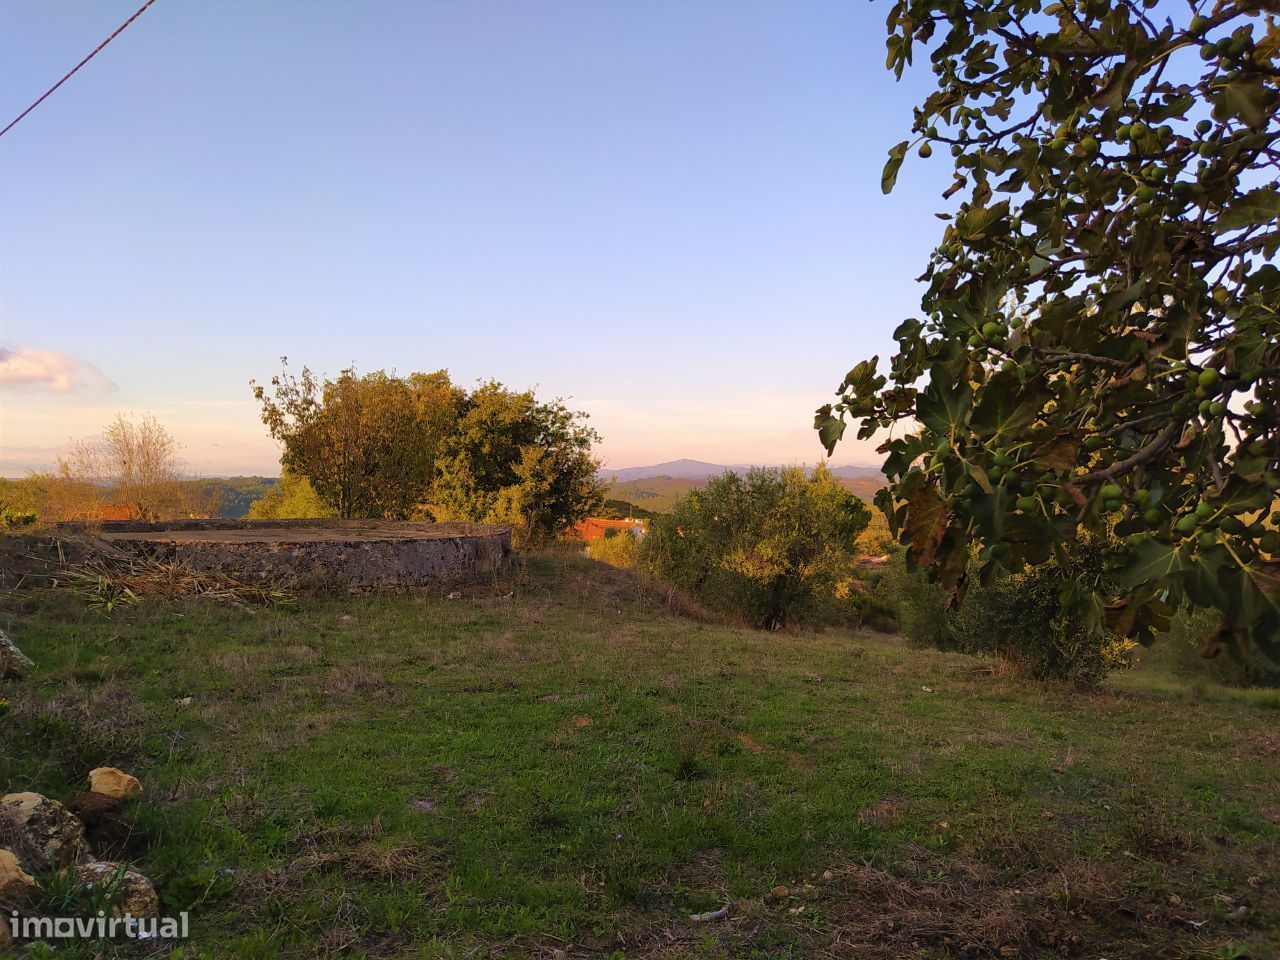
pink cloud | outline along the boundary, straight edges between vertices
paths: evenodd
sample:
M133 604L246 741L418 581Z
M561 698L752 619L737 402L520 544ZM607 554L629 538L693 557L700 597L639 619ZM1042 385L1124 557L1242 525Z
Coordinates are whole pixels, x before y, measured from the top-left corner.
M14 349L0 348L0 389L38 391L67 394L92 391L107 392L114 391L119 388L95 366L78 360L56 351L25 348Z

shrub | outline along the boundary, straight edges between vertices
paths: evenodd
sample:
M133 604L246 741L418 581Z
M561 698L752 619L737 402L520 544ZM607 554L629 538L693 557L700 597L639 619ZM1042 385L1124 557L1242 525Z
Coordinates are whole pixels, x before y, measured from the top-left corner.
M687 590L710 607L740 615L755 626L778 628L797 618L823 619L832 604L848 600L855 575L855 540L868 524L869 512L858 498L842 487L823 465L807 477L803 469L772 470L754 469L743 475L731 472L712 479L705 489L693 492L677 503L672 514L655 519L642 547L642 563L650 573Z
M590 542L587 546L587 556L593 560L624 569L634 568L640 547L638 539L628 530L614 531L610 530L603 538Z
M1241 651L1233 644L1210 660L1201 655L1205 640L1219 628L1219 618L1216 612L1207 610L1183 611L1174 617L1168 636L1144 655L1143 660L1162 662L1174 675L1189 679L1205 679L1230 687L1280 687L1280 664L1252 645Z
M252 502L247 513L247 518L256 520L279 519L302 519L331 517L336 514L319 496L305 476L284 466L278 483L260 498Z
M1071 573L1052 565L1043 565L1021 574L998 579L991 584L974 588L974 595L949 616L957 647L965 652L989 652L1017 665L1036 679L1063 680L1083 686L1096 686L1113 670L1127 666L1132 642L1081 621L1074 611L1063 608L1058 600Z
M853 595L850 599L848 606L852 614L851 621L860 627L880 632L895 632L898 628L897 610L893 603L883 592L872 586Z
M857 545L860 554L878 556L891 553L895 546L896 542L889 529L886 517L881 511L877 510L871 513L870 521L867 527L858 538Z
M917 647L944 650L956 650L957 646L953 633L948 624L945 609L947 591L939 584L930 582L921 571L907 571L903 554L898 553L893 558L882 582L882 590L894 606L899 628L910 644Z
M979 655L994 655L1036 679L1065 681L1083 686L1096 686L1113 670L1129 666L1131 642L1087 621L1059 602L1063 593L1088 577L1101 577L1106 565L1107 547L1094 543L1077 548L1067 556L1065 566L1053 561L1024 571L970 587L962 604L953 611L945 610L946 591L940 585L927 582L922 574L902 571L894 584L900 627L913 644Z

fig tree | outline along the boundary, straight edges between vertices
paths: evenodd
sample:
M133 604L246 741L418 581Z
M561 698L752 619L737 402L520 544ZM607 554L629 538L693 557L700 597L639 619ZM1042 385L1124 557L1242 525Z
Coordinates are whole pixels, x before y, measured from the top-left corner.
M1063 596L1064 613L1090 611L1124 601L1123 631L1145 641L1165 630L1171 611L1186 605L1216 605L1230 630L1280 657L1280 600L1270 591L1279 554L1257 550L1280 485L1280 419L1270 398L1280 397L1280 287L1275 226L1280 219L1280 183L1273 175L1280 132L1274 4L1221 0L1209 10L1158 3L1067 0L1057 8L1000 0L994 6L950 0L891 0L889 66L900 75L916 60L930 59L936 83L904 128L907 142L952 142L956 180L938 211L948 222L921 276L924 323L897 336L891 388L875 369L842 385L839 398L814 419L830 452L848 418L864 440L925 427L973 453L1003 493L996 500L1021 512L1012 518L981 491L953 506L946 476L889 446L882 506L910 555L961 597L958 580L970 556L997 542L1006 544L1010 569L1045 564L1047 544L1104 536L1116 549L1111 587L1092 581ZM893 148L880 183L890 192L908 148ZM1117 523L1103 512L1127 501L1141 514ZM1248 404L1238 418L1231 396L1246 391ZM1198 535L1211 529L1214 546L1200 550ZM1181 551L1197 546L1192 570Z

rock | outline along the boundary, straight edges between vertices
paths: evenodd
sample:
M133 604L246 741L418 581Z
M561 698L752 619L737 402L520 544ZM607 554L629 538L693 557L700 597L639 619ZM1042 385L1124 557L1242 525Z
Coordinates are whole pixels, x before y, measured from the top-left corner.
M113 916L130 916L140 918L151 918L159 916L159 900L153 885L149 879L140 873L116 862L94 860L74 867L74 877L79 883L100 888L103 892L102 902L110 911Z
M21 907L32 903L40 889L39 885L30 874L24 870L13 852L7 849L0 848L0 905L7 907Z
M727 905L707 912L690 915L689 919L693 922L708 922L721 919L727 916L729 909Z
M0 630L0 679L24 679L34 666L33 661L22 653L4 631Z
M88 776L91 791L121 800L138 796L143 792L140 782L133 776L117 768L111 767L101 767L91 771Z
M67 809L80 819L85 828L85 837L91 849L104 858L131 860L145 848L148 838L147 831L139 829L125 810L124 800L90 791L79 795L68 802Z
M0 811L8 815L26 843L44 863L29 863L33 867L65 867L90 859L91 854L85 841L83 824L60 803L35 793L25 792L0 796Z
M86 827L91 827L106 820L116 817L122 809L123 803L119 798L94 791L90 791L78 795L66 804L68 810L80 819Z

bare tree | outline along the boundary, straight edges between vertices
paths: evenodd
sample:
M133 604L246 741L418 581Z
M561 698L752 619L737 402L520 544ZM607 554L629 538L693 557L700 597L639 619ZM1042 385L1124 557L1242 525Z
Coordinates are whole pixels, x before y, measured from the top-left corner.
M60 472L65 476L108 490L113 501L127 509L133 518L151 520L191 512L185 508L183 465L178 455L180 444L152 414L145 414L136 418L119 415L103 431L99 437L74 443L67 459L59 463Z

